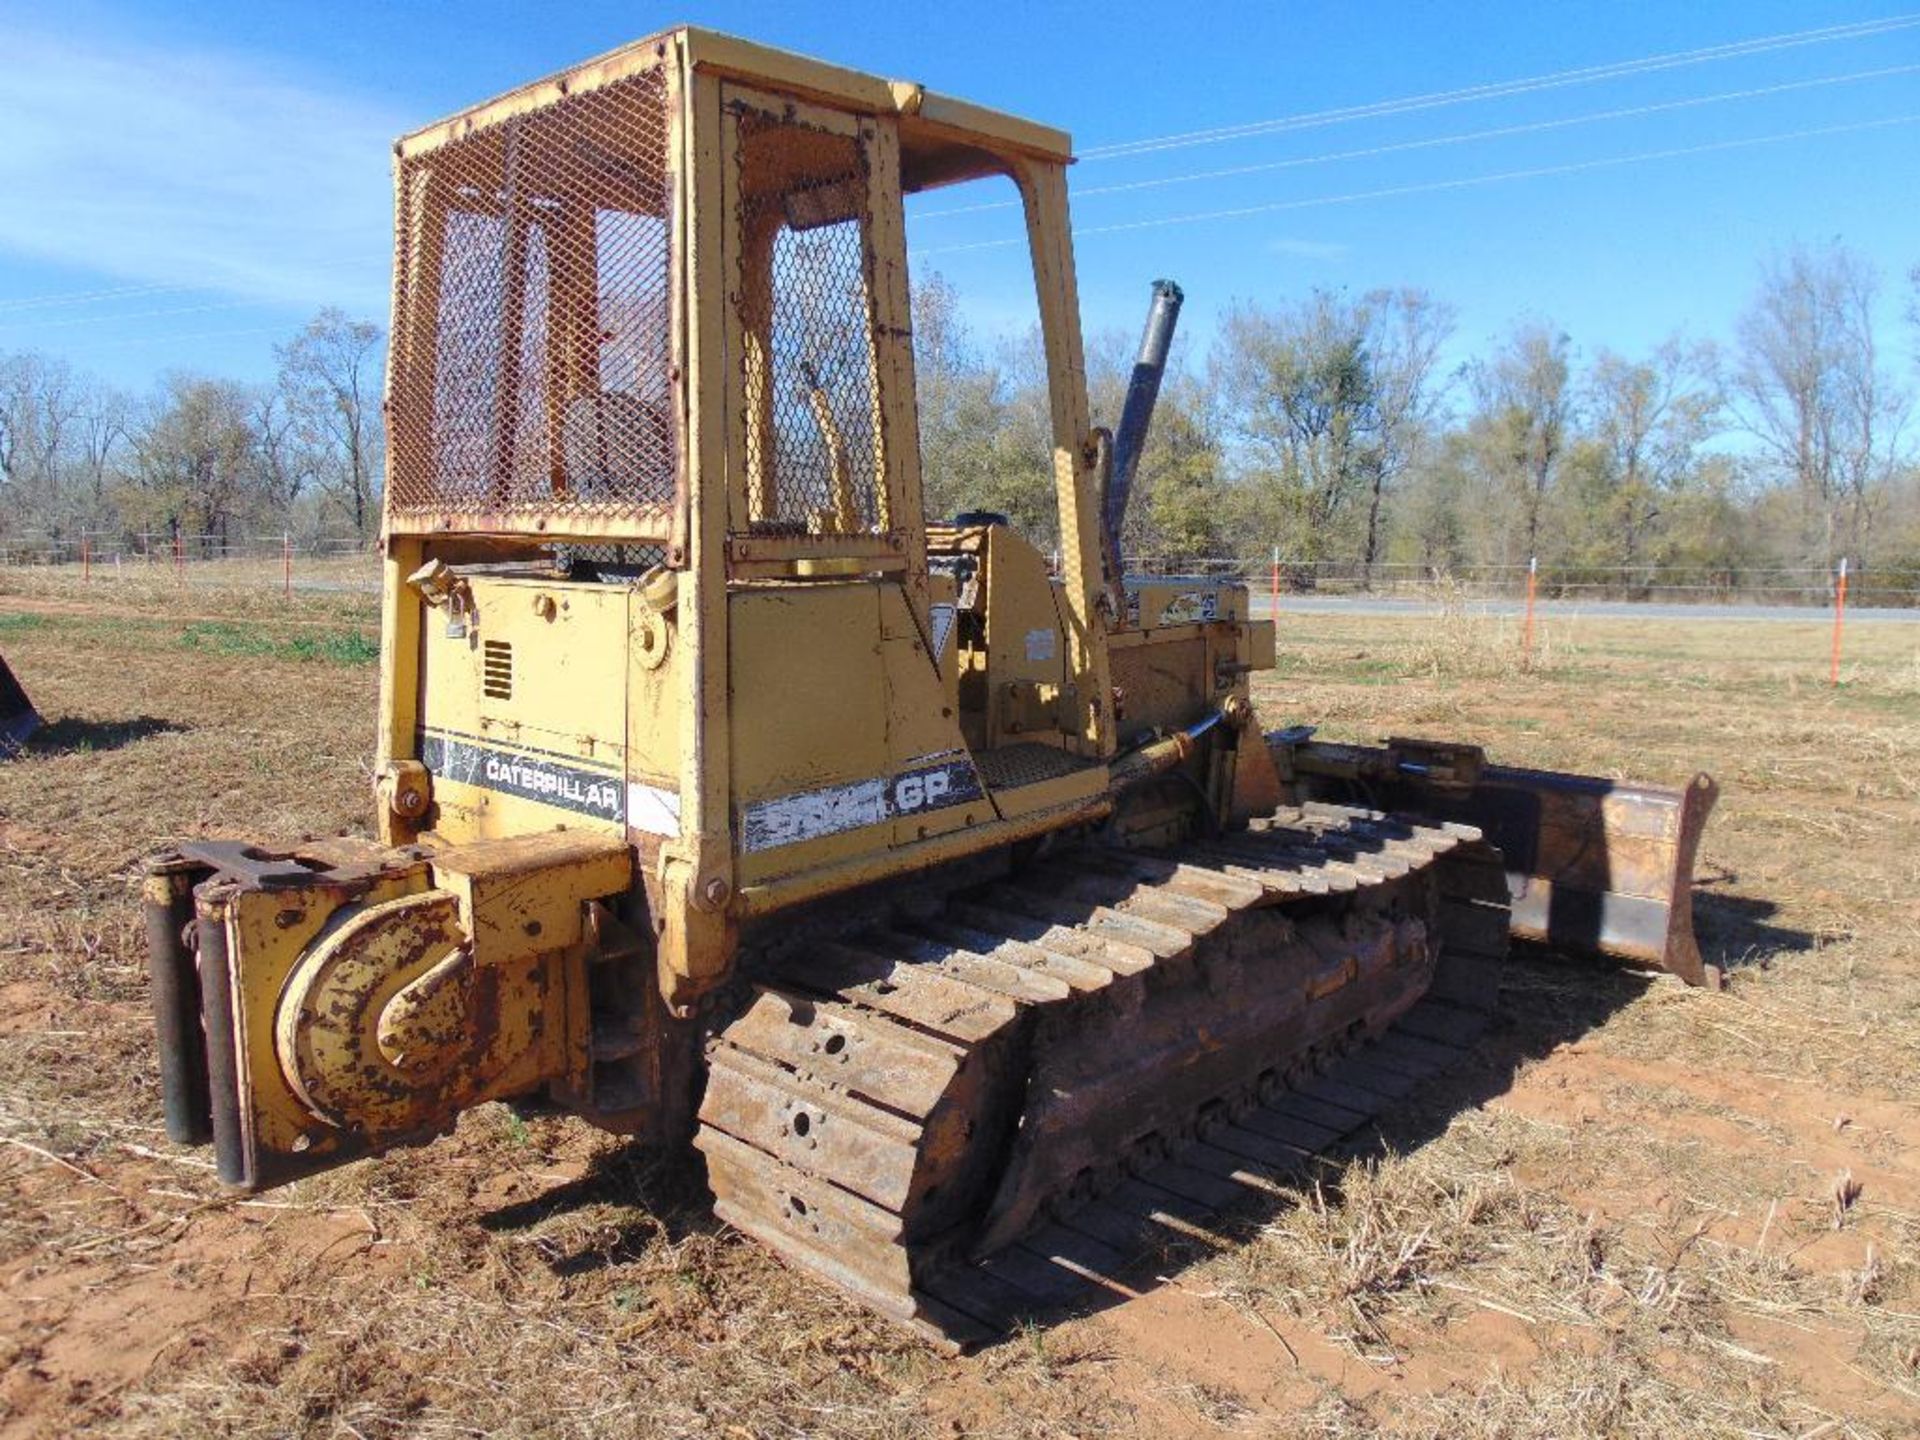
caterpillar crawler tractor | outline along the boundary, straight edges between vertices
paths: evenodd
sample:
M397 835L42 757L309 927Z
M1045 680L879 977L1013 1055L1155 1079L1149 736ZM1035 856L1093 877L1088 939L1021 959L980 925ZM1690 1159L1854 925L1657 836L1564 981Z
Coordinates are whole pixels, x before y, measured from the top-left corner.
M1118 537L1179 296L1161 284L1116 441L1089 421L1068 215L1065 134L938 95L695 30L674 30L507 95L398 142L375 841L329 840L283 850L201 843L159 860L145 884L165 1103L175 1138L212 1142L223 1180L254 1191L446 1131L461 1111L491 1099L556 1105L609 1129L699 1151L721 1217L878 1310L954 1339L980 1335L1072 1276L1104 1272L1157 1216L1190 1215L1333 1140L1433 1073L1493 1003L1509 931L1704 976L1686 907L1709 781L1675 792L1490 767L1472 746L1410 741L1351 748L1257 727L1248 679L1274 662L1274 629L1233 582L1125 577ZM1009 176L1023 205L1047 364L1060 546L1056 565L996 515L924 515L902 196L986 175Z

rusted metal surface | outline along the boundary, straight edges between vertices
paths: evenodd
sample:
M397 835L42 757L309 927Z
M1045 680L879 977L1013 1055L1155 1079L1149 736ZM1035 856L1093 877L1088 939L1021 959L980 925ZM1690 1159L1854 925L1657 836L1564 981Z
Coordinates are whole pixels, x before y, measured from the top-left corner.
M0 656L0 760L17 755L42 721L28 698L22 686L4 660Z
M1351 801L1477 827L1506 859L1514 937L1573 952L1605 954L1664 969L1695 985L1717 985L1720 973L1700 953L1692 922L1692 876L1700 838L1719 792L1713 779L1702 772L1678 788L1489 764L1477 746L1398 738L1378 747L1317 742L1298 730L1268 737L1291 798Z
M170 1134L190 1142L212 1137L222 1180L251 1190L281 1184L393 1145L422 1140L450 1126L460 1111L484 1100L551 1090L560 1103L589 1104L593 1058L584 970L589 909L630 884L630 854L618 836L556 831L427 852L330 839L279 852L220 841L191 846L156 860L145 882L155 1016ZM604 916L596 929L611 963L632 948L632 938ZM647 1043L666 1044L657 1026Z
M949 898L936 914L877 920L869 930L788 953L713 1044L698 1136L721 1217L878 1310L955 1344L1005 1324L1015 1311L1063 1303L1086 1284L1124 1293L1125 1235L1157 1223L1109 1203L1145 1187L1173 1203L1216 1207L1259 1188L1409 1092L1450 1047L1408 1036L1376 1065L1358 1062L1318 1081L1314 1073L1358 1039L1384 1035L1433 988L1448 990L1450 1016L1482 1015L1492 1007L1505 940L1504 889L1494 854L1469 827L1419 824L1361 810L1319 805L1285 810L1210 844L1162 854L1082 846ZM1471 925L1458 958L1448 945L1448 918L1495 906L1497 928Z
M257 1183L258 1171L252 1160L242 1109L241 1065L226 927L216 915L197 914L195 950L201 963L207 1078L216 1169L219 1179L227 1185L251 1186Z
M193 862L175 855L153 866L143 886L143 908L148 947L148 964L167 1137L179 1144L205 1144L213 1138L201 988L193 945L195 924L192 888L207 873Z

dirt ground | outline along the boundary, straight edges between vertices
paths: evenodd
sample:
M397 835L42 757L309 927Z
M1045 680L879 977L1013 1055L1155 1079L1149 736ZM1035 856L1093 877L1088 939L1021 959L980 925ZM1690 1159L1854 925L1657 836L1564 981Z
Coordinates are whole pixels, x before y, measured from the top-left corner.
M1383 1129L1371 1150L1162 1256L1139 1296L951 1361L818 1289L707 1217L686 1170L580 1126L483 1107L446 1139L247 1201L221 1195L204 1154L173 1148L160 1131L135 888L143 856L177 836L359 831L367 820L376 625L369 596L170 587L165 579L103 587L0 570L0 647L50 722L25 759L0 765L0 1436L977 1436L1886 1437L1920 1435L1920 624L1860 627L1838 692L1826 688L1822 624L1554 621L1524 671L1511 621L1282 617L1281 667L1258 690L1268 724L1313 720L1339 738L1419 732L1483 742L1505 761L1675 781L1707 768L1724 789L1700 862L1698 912L1704 947L1733 977L1723 993L1527 954L1509 966L1502 1017L1472 1062Z

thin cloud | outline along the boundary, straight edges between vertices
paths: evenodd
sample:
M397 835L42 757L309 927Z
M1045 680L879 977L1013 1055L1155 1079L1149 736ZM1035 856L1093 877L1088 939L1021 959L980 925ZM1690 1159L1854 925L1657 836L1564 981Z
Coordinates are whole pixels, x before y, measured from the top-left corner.
M377 313L383 303L391 205L387 159L391 139L408 124L386 106L282 78L261 60L197 51L142 47L108 50L47 35L14 34L0 89L0 250L134 281L217 291L261 303L314 306L331 303Z

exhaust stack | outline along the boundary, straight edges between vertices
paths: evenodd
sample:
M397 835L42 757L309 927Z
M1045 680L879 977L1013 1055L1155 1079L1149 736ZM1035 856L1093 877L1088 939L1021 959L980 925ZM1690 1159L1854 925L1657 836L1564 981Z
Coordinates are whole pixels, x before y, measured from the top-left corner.
M1116 584L1123 580L1122 530L1133 481L1144 448L1184 296L1177 283L1163 279L1154 282L1153 297L1114 439L1110 477L1104 498L1103 522Z

